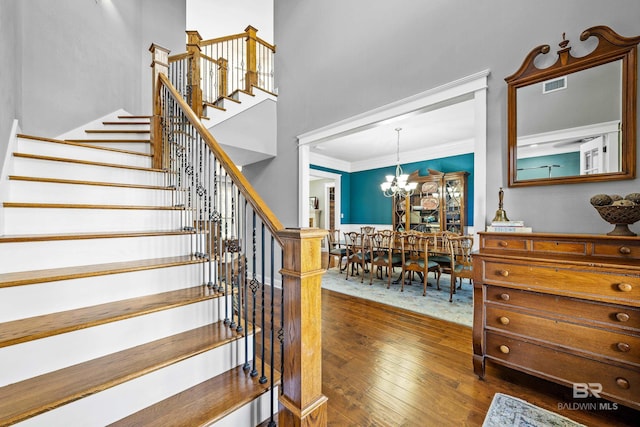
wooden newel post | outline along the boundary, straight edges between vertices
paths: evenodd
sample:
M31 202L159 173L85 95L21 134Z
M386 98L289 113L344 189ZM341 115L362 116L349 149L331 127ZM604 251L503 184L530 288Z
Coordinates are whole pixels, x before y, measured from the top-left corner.
M188 37L187 44L187 53L191 56L190 67L190 71L191 79L188 83L190 87L191 100L190 105L195 114L200 118L203 112L202 93L201 83L200 60L201 49L200 44L202 39L198 31L186 31Z
M160 97L158 85L158 75L161 73L168 75L169 50L153 43L149 49L152 56L152 61L151 65L152 71L152 117L150 123L150 134L152 150L152 164L154 168L162 168L163 163L162 142L161 112Z
M228 85L227 81L228 75L228 63L227 59L220 57L218 60L218 97L225 97L229 95L228 90Z
M245 91L249 93L253 93L252 87L258 83L257 62L257 29L249 25L245 30L247 35L246 40L246 62L247 70L245 76Z
M282 427L314 427L327 425L327 398L322 393L322 368L321 315L321 282L324 271L321 264L321 242L327 232L321 229L312 228L308 229L288 229L278 232L278 236L282 239L284 252L283 267L282 271L284 295L283 307L284 313L284 363L282 377L282 392L279 399L280 403L278 425Z

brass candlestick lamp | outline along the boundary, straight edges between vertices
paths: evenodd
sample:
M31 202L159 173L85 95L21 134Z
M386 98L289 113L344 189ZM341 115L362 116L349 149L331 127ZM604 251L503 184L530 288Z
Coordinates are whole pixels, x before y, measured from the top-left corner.
M506 212L503 208L503 199L504 193L502 188L501 186L498 195L499 193L499 200L498 211L497 209L494 219L493 217L493 221L501 221L499 222L509 221Z

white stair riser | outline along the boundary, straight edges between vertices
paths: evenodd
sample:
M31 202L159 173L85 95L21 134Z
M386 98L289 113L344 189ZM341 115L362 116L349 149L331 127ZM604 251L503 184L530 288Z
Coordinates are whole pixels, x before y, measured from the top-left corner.
M62 280L11 287L0 288L0 322L4 322L89 306L176 290L208 283L208 266L201 264L191 264L178 266L80 278L67 280Z
M86 147L23 138L19 138L17 152L28 154L35 154L45 156L62 157L90 161L110 163L141 167L151 167L151 159L146 156L137 155L122 153L106 150L102 150Z
M244 340L231 343L143 376L37 416L16 425L22 427L100 427L114 422L181 391L185 390L244 362ZM235 426L248 426L251 424L238 424Z
M0 263L0 273L57 268L145 259L190 255L204 248L205 235L174 235L166 236L132 237L76 240L55 240L45 241L4 243L0 244L0 258L5 260L12 259L10 263Z
M6 385L112 353L196 328L218 321L220 316L224 316L224 309L221 314L217 311L223 304L224 297L130 318L97 326L14 345L0 349L0 366L11 366L11 369L0 370L0 386Z
M271 396L269 391L259 396L255 400L231 413L220 420L210 425L209 427L227 427L250 426L257 426L270 417L271 413ZM274 406L274 418L277 423L278 415L277 417L278 405L279 387L275 386L273 390Z
M148 141L134 142L111 142L107 141L103 142L97 142L93 141L91 142L86 142L87 144L101 147L112 148L140 153L149 154L151 153L151 146ZM83 143L85 142L79 141L77 141Z
M86 209L42 208L5 208L5 234L44 234L90 232L133 231L175 230L181 228L181 216L184 212L176 210L148 210L126 209Z
M107 133L99 132L100 133L90 132L85 132L85 135L83 139L102 140L117 140L135 140L148 141L150 138L150 132L135 132L137 133L119 132L126 130L121 127L118 129L100 129L103 130L111 130ZM111 131L115 130L115 132L111 132Z
M99 166L65 162L14 157L13 170L13 175L79 180L146 185L162 185L166 173L142 170L103 166Z
M33 181L10 180L8 201L15 202L38 203L98 204L142 205L149 206L171 206L173 202L173 191L153 189L92 185L57 183Z

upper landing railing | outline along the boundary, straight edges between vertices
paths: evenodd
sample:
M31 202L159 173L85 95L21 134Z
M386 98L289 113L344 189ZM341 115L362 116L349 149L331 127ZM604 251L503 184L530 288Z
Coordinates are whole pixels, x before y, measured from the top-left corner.
M274 93L274 62L275 46L268 43L257 36L257 30L249 25L243 33L203 41L198 31L187 31L187 52L170 56L168 60L170 78L173 85L200 118L203 114L203 107L216 105L222 98L231 97L238 91L253 93L254 86L270 93Z
M201 283L225 295L222 308L225 325L243 337L244 370L267 388L271 394L271 426L277 426L326 427L327 398L322 394L321 293L322 270L320 245L326 231L318 229L285 229L277 218L201 122L201 116L188 104L186 94L194 94L188 75L195 75L191 67L169 70L169 50L152 44L153 92L153 114L151 122L153 166L166 171L166 186L173 189L173 204L182 210L181 227L193 233L194 256L202 259ZM246 80L253 81L250 72L245 73Z

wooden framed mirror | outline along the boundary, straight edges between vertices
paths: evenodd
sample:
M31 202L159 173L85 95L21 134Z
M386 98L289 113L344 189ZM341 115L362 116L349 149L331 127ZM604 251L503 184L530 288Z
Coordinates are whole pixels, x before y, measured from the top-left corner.
M586 48L596 45L588 55L577 57L571 55L569 44L564 35L554 64L540 69L536 64L551 58L545 56L550 50L549 44L538 46L529 53L517 72L505 79L508 85L508 174L510 187L575 183L631 179L635 178L636 162L637 47L640 37L622 37L607 26L596 26L586 30L579 36Z

